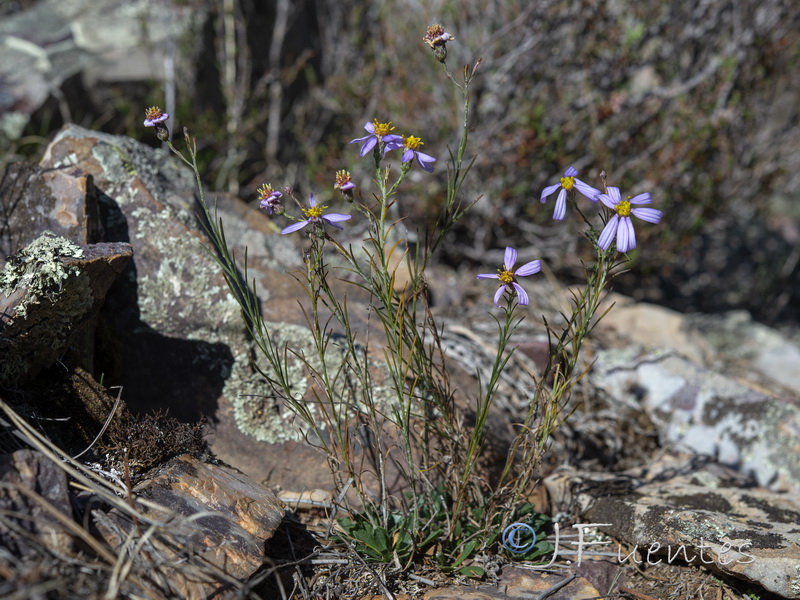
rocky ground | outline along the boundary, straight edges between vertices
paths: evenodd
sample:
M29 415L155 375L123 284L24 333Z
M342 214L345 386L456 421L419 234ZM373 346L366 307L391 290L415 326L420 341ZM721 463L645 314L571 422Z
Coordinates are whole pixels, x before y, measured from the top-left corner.
M195 216L192 178L161 152L129 139L67 126L56 137L38 165L15 165L6 172L0 197L19 250L7 258L0 283L2 359L2 484L3 594L56 597L115 595L157 597L331 597L518 598L681 598L800 597L798 432L800 428L800 353L795 342L739 313L688 316L612 294L615 306L596 331L585 355L592 368L574 399L576 411L554 438L535 503L558 523L558 553L547 567L512 563L507 556L482 557L489 576L481 582L459 580L422 567L400 574L394 566L363 563L348 549L327 539L332 503L326 462L298 436L291 417L268 402L250 365L249 341L238 319L237 307L203 245L207 244ZM291 271L302 264L301 240L277 235L267 217L234 197L220 194L215 203L241 256L247 244L250 275L256 282L269 323L300 345L306 337ZM440 271L431 280L438 315L445 327L443 342L466 395L474 384L473 374L491 355L495 326L487 311L489 295L472 274ZM520 350L507 369L494 422L509 427L532 386L547 347L538 314L555 322L569 291L544 277L530 287L530 314L514 338Z
M272 3L126 0L29 0L0 3L0 457L0 596L11 598L366 598L739 599L800 598L800 298L797 110L800 13L790 0L715 0L701 3L537 2L424 2L305 0ZM447 59L453 73L483 57L473 91L470 139L477 158L462 193L476 208L443 243L442 260L429 270L429 292L460 401L469 402L493 357L496 332L490 293L474 275L495 269L507 244L544 261L544 274L527 284L532 303L512 342L518 347L503 376L489 431L501 455L547 361L548 341L541 317L558 324L588 256L573 222L552 227L552 206L540 206L538 192L572 162L590 182L604 169L627 190L651 192L666 216L660 227L638 229L640 248L605 302L614 305L583 349L583 367L591 368L572 395L573 415L553 437L532 502L553 520L547 536L559 548L549 565L525 564L506 554L477 557L488 575L480 581L461 579L421 564L403 571L393 564L366 563L330 535L336 504L325 459L306 443L291 412L268 394L253 361L258 354L215 262L199 219L195 180L140 124L145 106L165 105L177 134L186 123L199 138L202 175L237 256L246 254L265 318L278 341L308 351L311 342L294 273L303 268L303 236L284 236L251 198L264 181L325 195L335 170L346 166L366 198L374 175L349 142L376 116L423 136L440 174L462 121L442 70L421 39L427 24L440 20L456 35ZM403 199L409 230L427 225L442 199L441 184L414 171ZM369 327L368 299L343 283L357 329ZM367 229L353 218L341 239L357 246ZM310 396L314 382L296 361L293 384Z

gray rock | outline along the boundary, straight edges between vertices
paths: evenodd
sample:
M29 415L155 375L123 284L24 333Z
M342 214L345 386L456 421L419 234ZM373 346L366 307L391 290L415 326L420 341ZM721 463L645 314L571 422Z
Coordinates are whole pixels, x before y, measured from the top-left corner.
M155 150L129 138L93 132L73 125L65 127L50 144L40 167L92 178L97 189L106 240L130 243L134 249L134 258L108 297L102 314L116 337L124 341L118 348L98 349L99 357L122 356L112 364L96 363L95 371L106 372L106 383L123 385L126 404L134 413L164 409L181 421L195 421L205 414L212 422L210 441L214 454L259 480L269 478L273 484L300 490L330 485L330 472L320 452L305 442L301 423L270 391L251 363L259 354L245 331L238 305L229 290L197 217L196 188L192 174L164 150ZM302 265L301 239L277 235L266 215L234 197L209 197L209 204L217 206L238 257L244 257L243 240L248 241L248 277L255 281L265 317L276 344L288 343L309 357L316 354L298 299L303 295L302 288L286 269ZM312 396L308 373L299 359L291 358L289 367L297 393ZM364 318L366 311L355 311L356 318ZM284 452L291 452L292 460L287 462Z
M800 424L800 405L791 397L773 397L732 378L698 366L669 352L642 353L636 346L624 349L600 351L590 377L594 385L608 394L611 402L630 407L641 406L657 427L662 445L674 445L700 455L706 455L749 474L761 485L776 490L800 490L800 455L789 450L795 446Z
M797 340L775 329L754 321L747 311L731 311L717 315L691 315L687 317L688 324L696 331L700 332L709 345L713 347L718 357L716 364L710 365L719 370L733 371L742 376L743 367L749 371L743 374L750 380L759 382L771 389L775 389L776 385L796 395L800 395L800 345Z
M91 178L69 170L46 170L28 163L15 163L7 166L0 183L0 208L4 217L4 227L0 228L0 267L4 264L7 256L16 252L29 244L46 229L79 245L98 243L102 239L97 194Z
M609 542L611 552L616 551L618 562L628 560L653 564L683 562L707 568L757 584L769 591L787 598L800 598L800 546L797 541L800 530L800 502L795 495L778 494L763 490L718 487L712 488L692 483L692 478L705 479L708 475L699 474L671 477L665 473L649 473L649 481L633 475L579 472L564 468L545 480L555 508L579 515L580 523L590 523L636 550L622 550Z

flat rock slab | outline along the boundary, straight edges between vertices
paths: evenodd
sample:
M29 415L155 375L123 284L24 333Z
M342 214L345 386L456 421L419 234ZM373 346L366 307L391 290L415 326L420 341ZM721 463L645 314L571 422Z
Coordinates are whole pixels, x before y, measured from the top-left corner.
M578 598L593 598L603 596L588 580L578 576L549 574L518 568L511 567L505 569L498 583L494 585L484 585L471 589L465 586L453 586L424 593L423 600L507 600L545 597L549 600L572 600Z
M699 366L670 352L642 352L633 346L622 350L601 350L589 377L595 387L605 391L612 401L628 407L643 408L658 429L660 444L665 447L674 446L702 456L708 456L753 477L756 484L778 491L800 491L800 453L798 449L798 435L800 431L800 402L790 396L772 396L744 382Z
M227 589L233 595L238 583L245 581L262 565L265 544L282 521L284 509L273 493L230 467L206 463L187 454L174 459L156 471L151 478L134 489L140 507L150 519L162 523L149 538L150 546L144 543L142 551L155 550L163 556L154 576L164 588L184 598L226 597ZM137 526L127 515L115 509L106 514L94 510L95 522L104 537L114 548L123 545ZM199 567L195 574L184 568L175 568L176 563L185 561L189 561ZM148 524L139 522L138 526L144 531L148 531Z
M800 498L757 489L713 488L689 483L684 477L650 482L625 474L591 473L562 469L544 481L557 510L567 510L638 551L638 556L631 556L629 560L646 561L652 564L677 561L701 566L754 583L773 593L789 598L800 598ZM631 553L630 548L622 551L620 561Z
M395 600L411 600L416 597L425 600L510 600L546 598L550 600L572 600L584 598L597 598L603 596L588 580L580 576L568 573L564 574L551 574L518 567L506 567L496 583L471 586L467 585L454 585L427 591L420 595L394 594ZM359 600L388 600L385 595L362 596Z

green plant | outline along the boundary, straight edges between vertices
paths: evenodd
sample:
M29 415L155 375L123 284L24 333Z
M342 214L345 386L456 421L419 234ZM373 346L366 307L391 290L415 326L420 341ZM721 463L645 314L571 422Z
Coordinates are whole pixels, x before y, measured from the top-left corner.
M277 342L270 325L262 318L254 284L249 284L246 259L241 270L226 241L223 223L207 204L200 179L196 141L185 131L188 156L167 144L195 173L208 234L215 250L213 255L241 307L243 319L265 362L259 368L271 389L305 423L304 435L326 455L340 498L352 485L357 501L346 518L339 520L340 536L367 560L391 562L405 569L414 561L429 559L445 570L479 577L484 570L470 561L483 552L498 549L501 532L518 517L531 520L540 532L545 520L521 501L536 481L536 469L546 450L551 435L571 413L564 411L573 388L586 372L578 366L583 343L602 316L597 310L611 280L620 273L625 253L636 246L631 215L657 224L661 211L639 206L650 203L649 193L623 199L617 187L594 188L576 178L578 171L570 166L559 182L544 189L541 200L557 192L554 219L564 219L568 198L587 225L587 239L595 250L595 261L586 267L586 285L573 293L572 310L560 325L544 324L551 338L549 361L533 392L501 473L491 485L481 471L489 417L498 395L500 376L514 351L509 340L523 318L519 312L530 300L517 278L535 274L542 268L538 259L516 267L517 251L506 247L503 268L477 277L499 281L493 303L499 308L497 352L485 379L478 373L479 393L469 411L474 424L465 426L465 410L455 404L439 327L428 303L425 273L442 241L476 201L463 201L460 191L475 159L466 159L470 129L470 89L481 60L465 67L459 82L446 67L446 44L452 37L439 25L429 27L425 40L461 97L461 135L455 150L449 151L445 197L437 223L425 233L404 232L399 190L415 163L432 174L436 159L422 152L420 137L394 135L392 123L375 120L364 125L368 135L351 141L360 143L361 155L374 163L374 192L357 198L348 171L337 171L334 188L368 227L363 244L344 243L330 232L355 215L331 212L311 194L306 208L289 188L280 193L267 184L258 189L262 207L273 215L293 220L281 233L306 233L305 271L295 275L306 295L302 308L314 344L310 352ZM381 360L376 360L374 334L353 326L346 296L336 289L339 269L347 273L347 283L366 293L381 336ZM296 394L289 376L289 360L300 361L312 383L309 396ZM595 229L576 201L574 190L604 208L602 232ZM161 110L149 109L146 123L156 127L160 140L169 140ZM544 537L519 559L537 559L550 549ZM386 159L388 152L403 151L399 170ZM296 204L302 217L289 216L288 200ZM398 476L403 484L398 490L389 483ZM400 266L407 267L407 276L401 277Z

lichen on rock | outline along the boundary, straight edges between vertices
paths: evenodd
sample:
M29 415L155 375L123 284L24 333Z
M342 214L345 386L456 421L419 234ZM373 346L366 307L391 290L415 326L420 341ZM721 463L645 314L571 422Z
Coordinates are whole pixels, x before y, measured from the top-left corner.
M330 402L337 403L337 412L342 408L347 409L342 415L350 418L366 409L359 398L369 396L376 404L388 406L392 393L383 384L389 376L385 366L369 359L372 383L369 391L365 390L348 374L349 368L344 364L347 358L345 348L333 341L325 346L325 367L334 382L334 400L327 399L321 388L317 394L311 389L315 384L309 372L322 373L323 367L311 332L305 327L284 323L267 323L267 327L272 333L272 342L282 355L287 345L285 372L295 399L303 399L310 414L320 416L316 425L321 432L328 428L322 411L332 413ZM232 399L237 427L243 432L265 442L278 443L308 439L311 433L307 424L288 407L284 405L285 400L272 390L262 375L244 373L241 361L235 361L234 371L226 384L225 394ZM258 365L267 372L271 370L261 360ZM359 348L364 353L366 361L366 350ZM327 404L323 407L319 406L320 402Z
M24 300L14 305L13 314L5 315L12 318L26 318L31 304L39 303L44 298L54 301L63 290L63 283L72 275L79 275L79 268L66 265L58 258L65 257L83 258L83 251L81 247L60 236L46 230L34 241L15 255L10 256L0 275L0 295L8 297L16 290L25 288L26 292Z

